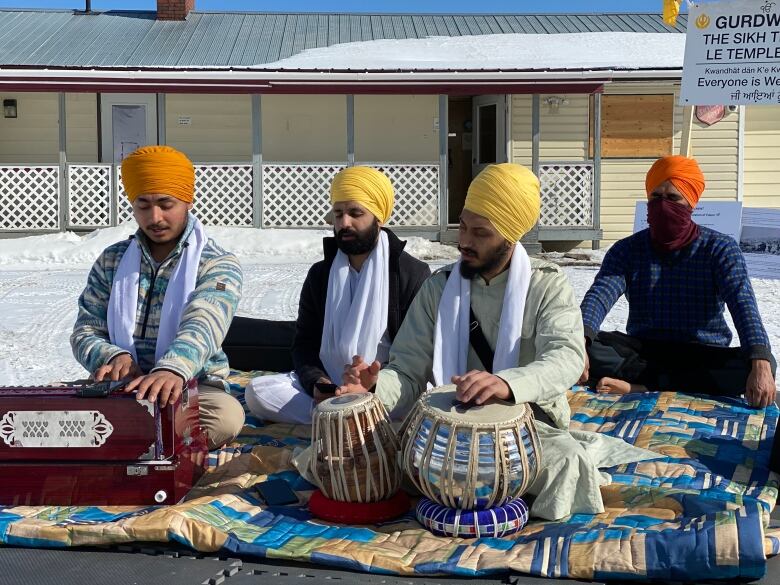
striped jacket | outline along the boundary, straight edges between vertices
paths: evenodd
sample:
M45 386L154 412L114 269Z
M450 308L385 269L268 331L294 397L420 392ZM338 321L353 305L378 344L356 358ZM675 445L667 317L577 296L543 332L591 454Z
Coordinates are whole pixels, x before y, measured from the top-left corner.
M160 360L155 363L156 341L164 296L171 274L180 256L183 244L193 227L192 215L177 246L156 269L140 229L135 235L141 245L142 257L134 337L139 366L145 372L164 369L172 371L187 379L193 378L218 380L225 378L229 371L227 358L221 346L240 299L242 284L242 273L238 260L209 239L202 253L196 287L182 316L178 332L174 341ZM79 312L70 340L75 359L92 373L118 355L127 352L111 343L108 332L107 311L112 283L122 257L131 242L132 238L115 244L104 250L91 269L86 287L78 300Z

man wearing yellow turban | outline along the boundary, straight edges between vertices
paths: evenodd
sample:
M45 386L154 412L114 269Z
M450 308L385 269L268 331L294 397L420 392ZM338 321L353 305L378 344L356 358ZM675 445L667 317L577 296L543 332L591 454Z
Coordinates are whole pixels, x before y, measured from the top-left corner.
M393 212L394 188L386 176L375 168L357 166L344 169L333 178L331 196L334 237L324 239L324 259L312 266L302 287L293 352L295 371L274 376L264 376L250 381L245 394L248 407L257 417L278 422L310 423L313 405L333 393L345 366L357 352L381 363L387 362L389 348L414 297L430 271L427 265L404 252L405 243L384 226Z
M663 390L745 397L751 406L764 407L774 401L776 364L764 329L739 245L730 237L692 222L692 213L705 188L705 177L694 159L681 156L668 156L657 160L647 173L645 184L648 201L648 228L614 244L606 254L599 272L581 304L589 357L580 382L591 384L600 392L621 394L633 391ZM598 332L603 320L616 301L624 294L630 304L626 332ZM729 307L742 347L730 347L732 333L724 317L724 304Z
M460 219L459 243L460 261L435 273L421 288L392 346L388 365L380 371L379 364L357 354L343 376L339 393L364 392L373 388L395 419L405 416L429 383L440 386L452 383L456 401L479 405L495 399L530 405L536 416L541 445L543 473L529 491L536 496L531 512L534 516L554 520L575 513L603 513L597 466L637 460L648 456L622 442L615 447L616 459L594 462L567 430L570 414L565 392L579 379L585 356L581 319L570 284L559 266L529 257L518 240L538 222L540 210L540 182L529 169L512 163L487 166L471 183ZM610 441L608 437L595 437L593 441Z
M91 269L86 287L79 300L79 313L71 339L74 356L98 381L131 378L124 391L135 391L137 399L158 400L161 406L175 403L181 395L185 383L193 378L198 379L200 419L212 449L231 441L243 427L244 415L240 403L229 395L224 380L229 372L229 366L221 345L241 296L242 274L237 259L206 236L203 226L191 212L195 190L194 166L183 153L166 146L145 146L131 153L122 163L122 181L138 226L136 234L105 249Z

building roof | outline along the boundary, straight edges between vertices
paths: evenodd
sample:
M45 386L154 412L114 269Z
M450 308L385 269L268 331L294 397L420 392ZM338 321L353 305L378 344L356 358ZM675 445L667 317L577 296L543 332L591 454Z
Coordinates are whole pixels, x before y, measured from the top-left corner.
M451 37L504 34L549 34L603 32L684 33L688 15L682 14L673 28L664 24L659 14L381 14L191 12L185 21L157 21L153 11L114 11L94 13L54 10L0 10L0 68L126 69L251 68L286 59L308 49L323 48L339 44L386 39L421 39L440 36Z

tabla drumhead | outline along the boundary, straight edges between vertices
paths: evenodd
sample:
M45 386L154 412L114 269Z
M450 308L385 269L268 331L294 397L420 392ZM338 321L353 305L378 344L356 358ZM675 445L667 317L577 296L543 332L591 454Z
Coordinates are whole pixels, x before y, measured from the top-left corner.
M482 405L466 405L456 400L456 385L446 385L431 389L420 398L422 408L433 413L440 420L457 423L467 423L475 425L489 424L491 425L508 423L523 417L526 413L527 405L498 400L491 400Z
M332 397L325 400L317 405L317 410L321 412L336 412L356 408L360 408L372 402L374 395L370 393L356 393Z

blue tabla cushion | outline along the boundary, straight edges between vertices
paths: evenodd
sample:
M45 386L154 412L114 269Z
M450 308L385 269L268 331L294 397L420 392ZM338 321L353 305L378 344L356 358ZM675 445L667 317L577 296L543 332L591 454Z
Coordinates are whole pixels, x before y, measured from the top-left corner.
M507 536L519 531L527 524L529 517L529 509L525 502L519 497L501 506L478 510L460 510L442 506L426 498L422 498L416 509L416 514L419 522L434 535L467 538L494 537Z

